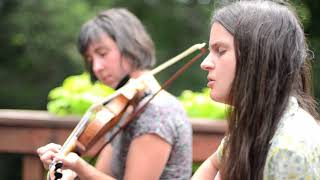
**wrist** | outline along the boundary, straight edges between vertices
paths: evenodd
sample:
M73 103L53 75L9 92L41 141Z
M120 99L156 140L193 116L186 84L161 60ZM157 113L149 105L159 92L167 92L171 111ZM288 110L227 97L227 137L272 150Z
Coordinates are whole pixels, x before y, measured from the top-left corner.
M89 178L90 176L90 171L91 173L90 169L93 168L93 167L84 160L81 158L79 158L75 163L74 170L77 174L76 180L77 179L91 179Z

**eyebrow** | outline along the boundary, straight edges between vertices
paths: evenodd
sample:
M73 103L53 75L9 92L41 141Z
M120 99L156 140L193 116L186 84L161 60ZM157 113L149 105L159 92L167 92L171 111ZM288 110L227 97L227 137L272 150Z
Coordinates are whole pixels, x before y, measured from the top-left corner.
M226 43L222 41L216 41L211 44L209 42L209 48L212 49L215 47L220 46L226 47L226 48L230 46Z
M110 51L110 48L106 46L101 46L103 47L97 47L99 48L95 49L95 52L108 51Z
M209 49L208 47L209 51L212 51L216 49L221 47L224 48L228 49L229 47L230 46L226 43L221 41L217 41L211 44L209 44Z

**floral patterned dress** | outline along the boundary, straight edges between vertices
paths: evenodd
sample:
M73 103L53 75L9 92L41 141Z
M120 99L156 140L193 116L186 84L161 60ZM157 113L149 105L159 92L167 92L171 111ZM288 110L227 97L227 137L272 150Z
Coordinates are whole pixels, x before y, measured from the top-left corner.
M291 97L289 101L289 105L285 111L283 116L279 123L278 127L273 138L271 139L270 144L271 144L267 155L263 176L263 180L320 180L320 127L311 115L298 106L297 98ZM217 150L218 158L221 160L223 148L223 140Z

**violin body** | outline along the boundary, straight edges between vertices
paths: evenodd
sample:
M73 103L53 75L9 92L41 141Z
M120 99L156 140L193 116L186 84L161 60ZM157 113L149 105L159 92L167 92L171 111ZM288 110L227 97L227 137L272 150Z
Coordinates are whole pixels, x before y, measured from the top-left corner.
M116 126L117 126L122 117L124 113L129 111L133 111L138 104L140 100L144 97L146 87L146 83L144 81L130 80L129 82L115 93L108 97L104 100L95 104L90 107L67 139L63 145L59 153L66 155L70 152L74 152L81 156L83 154L89 150L97 141L109 131L110 131ZM62 167L62 163L56 162L55 160L51 163L50 167L55 166L55 179L59 179L63 176L60 172ZM49 178L49 171L47 176Z
M141 98L138 90L131 91L126 91L128 92L118 94L115 98L113 98L104 105L97 107L94 114L93 121L89 122L83 132L78 138L77 145L76 144L77 149L81 152L85 152L91 147L104 135L118 124L123 114L127 111L129 106L136 106L139 99Z

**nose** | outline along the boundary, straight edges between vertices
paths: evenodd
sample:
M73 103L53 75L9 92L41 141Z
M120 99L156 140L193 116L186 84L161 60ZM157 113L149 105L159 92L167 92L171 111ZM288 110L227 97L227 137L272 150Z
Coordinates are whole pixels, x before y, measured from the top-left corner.
M104 67L102 59L98 57L94 57L92 60L92 68L93 72L97 73L98 72L102 71Z
M211 53L209 53L205 59L204 59L200 65L200 66L203 70L207 71L214 68L214 63L212 58L211 57Z

